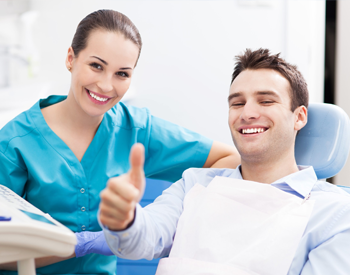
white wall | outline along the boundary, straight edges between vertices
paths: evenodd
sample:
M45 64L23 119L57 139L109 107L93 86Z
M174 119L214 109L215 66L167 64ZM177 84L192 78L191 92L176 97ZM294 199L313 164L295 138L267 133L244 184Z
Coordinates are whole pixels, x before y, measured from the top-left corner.
M346 112L350 117L350 84L349 80L350 66L350 38L349 34L350 18L349 16L350 12L350 1L337 1L337 16L336 51L336 61L335 84L335 103L346 111ZM345 166L339 174L335 178L335 184L345 185L350 186L350 160L349 157Z
M65 56L78 23L88 13L101 8L110 8L123 12L133 21L140 31L144 45L128 97L129 102L137 106L146 106L156 115L196 131L211 138L232 144L227 124L227 99L231 75L234 63L234 56L240 53L246 48L256 49L260 47L270 48L274 53L280 52L289 61L297 65L308 81L312 101L323 102L323 74L325 2L321 0L271 0L193 1L171 1L127 0L123 1L109 0L94 1L90 0L31 0L31 9L38 12L33 28L33 40L36 47L37 61L33 66L37 73L33 79L40 83L50 83L47 93L67 94L69 85L69 74L64 65Z

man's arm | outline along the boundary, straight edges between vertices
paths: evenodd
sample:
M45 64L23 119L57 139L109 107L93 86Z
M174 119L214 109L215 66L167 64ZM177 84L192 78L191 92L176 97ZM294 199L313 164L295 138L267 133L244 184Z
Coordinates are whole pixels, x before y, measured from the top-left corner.
M327 275L331 274L344 275L348 275L350 270L350 262L349 258L350 252L350 230L349 228L344 231L337 234L312 250L308 255L308 259L304 266L302 270L301 275Z
M206 161L203 167L206 168L210 168L208 167L215 168L235 168L241 163L241 159L239 154L236 148L217 141L214 141Z
M118 257L132 259L140 259L142 258L151 259L168 255L172 245L173 239L176 229L177 222L182 212L183 203L183 199L185 195L185 188L183 184L183 179L176 182L151 204L143 209L137 202L141 199L140 194L144 184L144 177L141 162L136 160L143 150L139 151L139 145L135 145L132 149L130 156L131 168L128 174L110 179L105 190L101 192L101 200L99 216L100 221L104 230L106 240L110 248Z
M319 232L316 239L320 238L320 243L312 242L308 242L308 246L313 243L313 247L311 247L306 259L305 260L305 264L303 263L298 274L305 275L326 275L330 274L345 275L349 274L350 268L350 263L349 259L350 251L350 208L349 197L346 193L346 196L333 197L334 202L328 206L332 207L332 211L324 212L322 217L327 217L330 213L333 219L326 219L328 221L322 229L316 228L315 232Z

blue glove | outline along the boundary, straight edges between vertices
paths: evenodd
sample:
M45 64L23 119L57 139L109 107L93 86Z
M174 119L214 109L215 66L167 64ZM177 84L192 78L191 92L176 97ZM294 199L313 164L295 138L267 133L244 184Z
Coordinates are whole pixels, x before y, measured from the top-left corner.
M109 256L114 254L109 248L105 239L103 231L96 232L82 231L84 232L79 232L75 233L77 240L77 245L75 246L75 250L76 258L84 256L88 254L93 253Z

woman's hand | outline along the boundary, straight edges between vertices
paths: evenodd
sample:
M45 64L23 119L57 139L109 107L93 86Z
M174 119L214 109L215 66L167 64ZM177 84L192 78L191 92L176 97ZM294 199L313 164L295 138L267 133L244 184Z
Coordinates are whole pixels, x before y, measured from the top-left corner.
M125 229L133 222L136 205L141 199L143 195L145 187L145 176L143 168L144 162L144 148L142 144L135 144L132 148L130 154L130 163L131 167L128 173L118 177L112 178L108 181L107 186L100 194L101 199L99 217L102 224L106 226L111 230L116 231Z
M108 245L105 239L103 231L96 232L82 231L83 232L79 232L75 233L77 240L77 244L75 248L75 254L77 258L93 253L99 254L107 256L114 255L113 253L108 246Z

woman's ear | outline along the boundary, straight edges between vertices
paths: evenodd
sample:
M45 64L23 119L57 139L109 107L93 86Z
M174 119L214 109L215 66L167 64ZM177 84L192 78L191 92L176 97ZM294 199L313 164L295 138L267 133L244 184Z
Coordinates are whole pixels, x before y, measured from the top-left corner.
M297 132L298 131L304 127L306 125L307 121L307 109L304 105L297 107L294 112L295 116L295 119L294 128Z
M70 72L73 67L74 56L74 52L72 48L73 47L69 47L65 63L66 63L66 67Z

